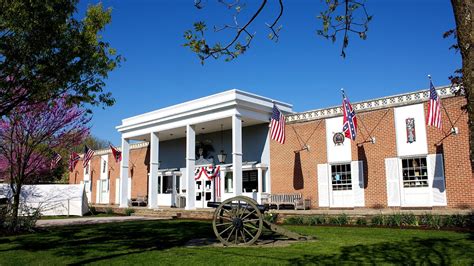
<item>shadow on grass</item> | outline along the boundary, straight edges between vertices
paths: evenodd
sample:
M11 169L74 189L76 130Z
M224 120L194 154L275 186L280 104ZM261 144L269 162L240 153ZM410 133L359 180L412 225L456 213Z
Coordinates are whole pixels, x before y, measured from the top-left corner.
M139 221L118 223L74 226L51 228L44 232L7 238L0 238L0 255L4 252L9 252L8 256L22 256L22 251L34 252L41 251L46 262L49 256L61 259L66 264L76 265L97 262L105 262L110 259L119 258L134 254L140 254L152 251L159 251L184 246L189 240L193 239L214 237L210 223L197 221L181 221ZM460 261L465 264L472 264L473 260L470 256L473 246L470 240L473 234L462 237L443 237L411 238L374 244L335 245L330 251L321 249L322 245L327 245L321 242L307 243L303 242L286 248L214 248L190 249L193 255L202 254L195 258L197 264L207 263L214 264L222 260L231 263L237 258L245 257L249 262L262 263L287 263L292 265L349 263L354 264L381 264L385 263L400 264L456 264ZM181 250L171 252L165 256L180 256ZM9 258L15 262L14 257Z
M104 224L71 226L63 227L49 228L49 230L39 233L20 236L8 242L12 247L5 249L0 248L0 252L13 251L50 251L54 256L61 257L68 257L72 264L82 264L109 259L132 254L141 253L154 250L162 250L182 246L191 239L203 237L208 237L213 235L212 229L208 222L188 221L171 222L167 221L142 221L137 222L128 222Z

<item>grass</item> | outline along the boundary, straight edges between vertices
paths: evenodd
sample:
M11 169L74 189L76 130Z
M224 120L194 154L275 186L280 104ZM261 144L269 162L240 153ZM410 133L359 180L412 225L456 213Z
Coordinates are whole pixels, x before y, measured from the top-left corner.
M286 247L221 248L217 247L183 247L190 239L214 237L210 222L178 220L179 221L143 221L50 228L46 231L24 235L0 238L0 265L17 265L32 264L39 265L88 264L118 264L122 265L137 264L178 264L207 265L250 264L255 265L284 264L289 265L350 263L355 264L451 264L472 265L474 258L468 254L474 254L474 234L449 231L376 228L306 226L284 226L287 228L303 234L316 236L318 240L314 242L299 242Z
M112 214L106 213L101 213L93 214L93 215L89 213L83 216L42 216L41 215L40 220L47 220L66 219L70 219L83 218L102 217L109 217L124 216L122 215L121 215L113 213Z

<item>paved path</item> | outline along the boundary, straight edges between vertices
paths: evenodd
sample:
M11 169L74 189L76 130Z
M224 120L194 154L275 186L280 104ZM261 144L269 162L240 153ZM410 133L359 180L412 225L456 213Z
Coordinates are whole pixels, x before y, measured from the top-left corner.
M154 217L130 216L120 216L118 217L88 217L78 218L60 219L42 220L38 220L36 224L37 227L64 226L69 225L99 224L106 223L122 222L129 221L157 220L164 220L164 218Z

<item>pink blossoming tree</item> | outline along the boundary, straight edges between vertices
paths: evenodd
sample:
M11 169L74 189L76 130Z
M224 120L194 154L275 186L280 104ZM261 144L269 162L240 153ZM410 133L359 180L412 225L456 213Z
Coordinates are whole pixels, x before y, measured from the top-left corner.
M83 141L89 134L88 122L90 118L85 110L73 105L67 105L67 97L62 97L56 100L45 103L40 103L26 107L17 107L7 116L0 118L0 176L9 182L12 193L12 221L10 229L17 230L21 190L24 184L34 184L51 174L50 164L55 150L67 149L76 145Z

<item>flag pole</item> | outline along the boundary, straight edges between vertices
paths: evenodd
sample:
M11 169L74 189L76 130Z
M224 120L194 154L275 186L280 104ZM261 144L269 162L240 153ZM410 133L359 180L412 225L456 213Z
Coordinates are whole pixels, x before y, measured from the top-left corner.
M444 111L445 112L449 122L451 126L450 134L452 134L456 135L457 133L454 125L443 103L442 103L440 95L438 95L439 99L440 99L439 102ZM431 85L432 84L432 80L431 75L428 75ZM436 88L435 89L436 91Z
M375 144L375 138L371 136L371 133L369 132L360 116L356 118L360 121L363 127L368 135L370 139L370 142L373 144ZM347 98L349 100L345 93L344 89L342 88L341 87L341 91L343 95L343 99L344 97ZM363 141L365 142L361 142L364 143L369 142L367 141Z

